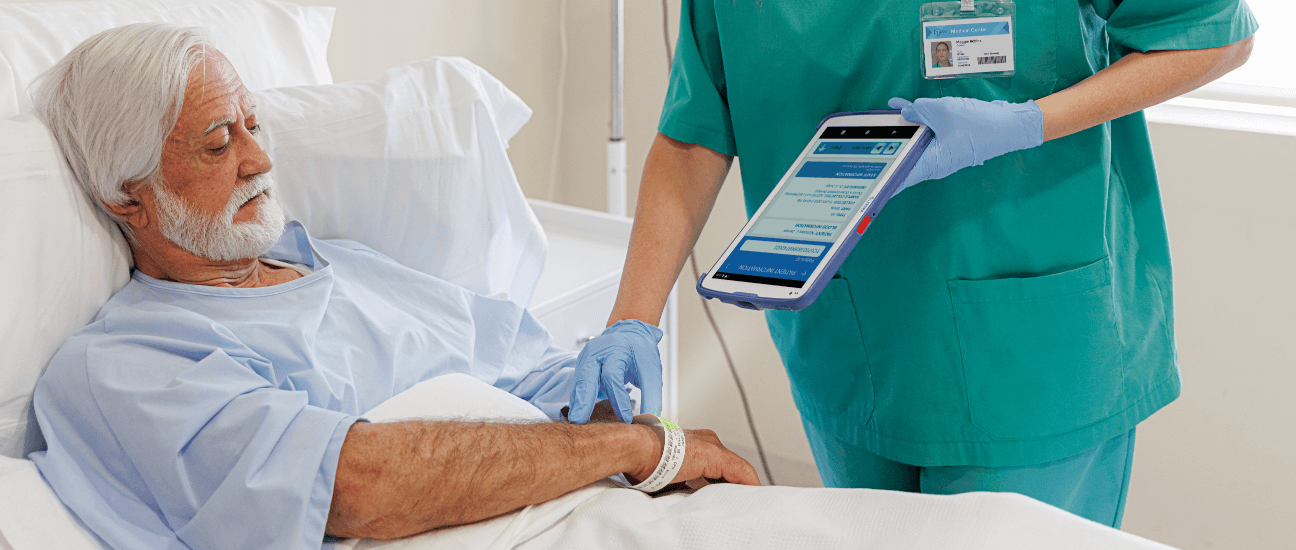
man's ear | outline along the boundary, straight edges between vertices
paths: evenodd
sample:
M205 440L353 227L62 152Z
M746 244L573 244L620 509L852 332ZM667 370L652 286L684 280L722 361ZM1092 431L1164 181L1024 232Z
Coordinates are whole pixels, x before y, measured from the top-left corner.
M134 180L123 183L123 188L129 198L121 204L111 204L103 202L104 207L136 230L142 229L148 226L150 219L141 197L141 192L148 187L142 180Z

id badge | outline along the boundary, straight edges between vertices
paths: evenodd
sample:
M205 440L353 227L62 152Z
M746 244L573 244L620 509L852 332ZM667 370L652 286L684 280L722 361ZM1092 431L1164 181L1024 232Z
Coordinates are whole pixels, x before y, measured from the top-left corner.
M961 0L925 3L921 6L922 44L924 64L923 73L926 79L1012 76L1015 72L1015 4L1010 0Z

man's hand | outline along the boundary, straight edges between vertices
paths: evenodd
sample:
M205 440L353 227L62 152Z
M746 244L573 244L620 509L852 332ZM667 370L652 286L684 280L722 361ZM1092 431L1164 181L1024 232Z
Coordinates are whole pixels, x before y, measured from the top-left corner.
M657 345L663 334L657 327L632 319L618 322L609 327L599 336L589 341L578 356L574 377L576 382L570 398L569 422L580 424L588 423L600 390L607 397L618 417L625 423L631 422L633 413L629 395L624 385L628 382L641 390L641 411L647 413L660 413L662 398L662 366Z
M1033 101L1017 104L1000 101L988 102L969 98L946 97L942 98L921 98L911 103L903 98L893 98L888 103L891 108L901 110L901 115L910 122L926 124L936 135L907 177L900 190L929 179L940 179L966 167L980 165L992 158L1010 152L1037 146L1043 143L1043 116L1039 106Z
M760 480L754 468L746 461L725 447L720 441L716 433L706 429L693 430L685 429L686 445L684 461L679 471L671 483L687 482L700 479L715 480L723 480L730 483L759 486ZM635 424L652 430L656 438L654 450L657 459L648 461L635 470L625 472L627 479L636 484L652 474L661 456L665 440L663 427Z

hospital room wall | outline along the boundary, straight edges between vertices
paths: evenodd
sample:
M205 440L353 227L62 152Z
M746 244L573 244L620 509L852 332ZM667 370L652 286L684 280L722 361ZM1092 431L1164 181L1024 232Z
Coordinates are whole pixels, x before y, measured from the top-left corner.
M1296 180L1289 163L1296 150L1296 137L1166 124L1150 124L1172 249L1178 352L1184 388L1180 398L1139 426L1125 529L1184 548L1292 548L1296 539L1296 477L1290 473L1296 462L1296 409L1290 391L1296 384L1296 289L1289 280L1296 269Z

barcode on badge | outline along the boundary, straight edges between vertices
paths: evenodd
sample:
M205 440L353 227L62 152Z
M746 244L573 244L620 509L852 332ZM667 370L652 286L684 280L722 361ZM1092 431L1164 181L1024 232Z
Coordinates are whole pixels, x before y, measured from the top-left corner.
M991 64L997 64L1006 63L1007 57L1005 56L985 56L977 58L978 62L978 65Z

